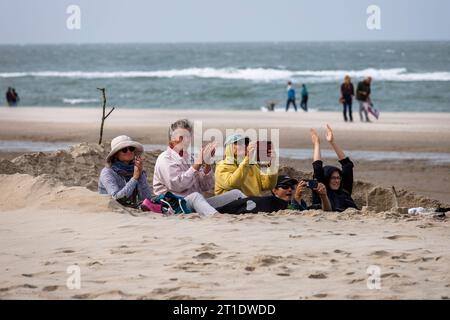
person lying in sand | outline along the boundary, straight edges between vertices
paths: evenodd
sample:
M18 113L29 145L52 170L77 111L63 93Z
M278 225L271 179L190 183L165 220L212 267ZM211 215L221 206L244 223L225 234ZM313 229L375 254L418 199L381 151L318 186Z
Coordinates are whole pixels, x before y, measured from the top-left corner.
M170 191L174 194L184 197L190 209L202 215L212 215L218 212L214 209L235 200L246 197L240 190L231 190L223 194L205 199L202 193L212 191L214 187L214 176L210 164L215 151L215 143L209 143L201 149L196 160L193 160L187 150L190 147L193 130L192 124L186 119L176 121L169 127L169 145L166 151L160 154L157 159L154 170L153 184L154 194L160 195Z
M327 190L327 194L333 211L341 212L349 208L353 208L358 209L354 201L351 196L353 188L353 162L347 157L345 155L343 151L335 142L333 132L329 125L327 125L326 132L326 139L334 150L341 165L342 169L332 166L327 166L323 167L323 163L321 158L320 145L320 139L315 129L310 130L311 137L314 148L313 161L314 178L325 185ZM317 197L317 193L313 192L313 203L316 204L320 203L320 199Z
M146 173L143 169L143 160L140 156L144 150L142 144L134 141L128 136L122 135L115 138L111 141L111 150L106 159L106 166L101 170L98 186L98 192L101 194L109 194L120 203L126 206L138 208L140 203L147 198L150 199L152 195L151 189L147 181L147 177Z
M319 206L312 206L308 207L306 203L302 198L307 188L307 181L299 181L286 175L278 176L276 185L272 190L272 196L256 197L250 197L243 199L236 200L224 206L217 209L221 213L237 214L258 213L262 212L267 213L288 209L302 211L312 209L319 209ZM331 211L331 205L328 199L325 185L318 183L314 190L319 194L321 201L321 207L326 211Z
M301 211L311 209L321 209L325 211L332 211L331 205L327 195L327 191L325 185L316 181L312 181L318 186L311 186L308 181L304 180L299 181L286 175L278 176L276 187L272 189L272 194L278 198L283 200L289 203L288 209L299 210ZM302 199L305 192L308 187L312 189L319 196L320 202L320 207L316 206L308 207L305 201Z
M262 173L260 166L256 163L251 163L250 159L254 159L254 154L256 150L256 142L251 142L240 134L235 134L227 138L225 142L225 159L219 162L216 166L215 174L216 180L214 189L216 195L222 194L233 189L238 189L248 196L260 196L263 191L268 191L275 187L278 173L278 169L274 166L269 166L266 173ZM243 155L242 161L238 161L238 155ZM272 149L271 158L273 159L275 155Z

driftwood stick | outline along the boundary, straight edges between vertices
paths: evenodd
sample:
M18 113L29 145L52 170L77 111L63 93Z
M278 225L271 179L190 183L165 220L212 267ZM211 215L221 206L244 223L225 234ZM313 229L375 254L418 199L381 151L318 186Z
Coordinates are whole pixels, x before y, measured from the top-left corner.
M398 206L398 195L396 190L394 186L392 186L392 189L394 197L394 202L395 202L394 204L397 208Z
M102 113L102 117L100 131L99 144L103 143L102 142L104 125L104 122L107 118L115 109L115 107L113 107L105 116L106 110L106 101L107 103L106 96L106 92L105 94L106 89L104 88L97 88L98 90L102 92L102 99L103 101L102 106L103 110Z
M114 106L104 118L106 120L108 117L112 112L113 110L114 112L115 108Z

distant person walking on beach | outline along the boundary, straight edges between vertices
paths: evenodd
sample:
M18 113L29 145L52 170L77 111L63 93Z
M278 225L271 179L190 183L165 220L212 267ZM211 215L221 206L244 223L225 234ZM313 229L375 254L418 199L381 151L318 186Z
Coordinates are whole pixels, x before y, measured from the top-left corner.
M361 121L364 121L363 116L364 113L366 123L367 122L371 122L370 121L368 117L368 110L370 106L371 101L370 97L371 91L371 83L372 79L371 77L367 77L366 79L358 83L357 90L357 100L359 101L360 105L359 112Z
M293 104L295 110L297 113L296 98L296 94L295 90L292 85L292 82L290 81L288 82L287 93L286 112L289 110L290 104Z
M181 119L170 125L169 130L169 144L166 150L159 155L155 164L153 180L153 187L155 195L159 195L169 192L179 196L184 197L189 208L198 213L204 216L208 216L213 215L218 212L216 208L223 206L235 200L247 197L240 191L235 189L216 196L204 199L203 192L212 192L214 188L214 174L211 167L211 163L215 153L215 143L211 142L201 149L195 161L190 153L187 151L190 146L193 132L193 126L190 121L186 119Z
M12 89L14 100L15 98L15 105L17 105L20 100L19 96L15 89L15 88Z
M19 100L20 100L17 93L14 88L8 87L8 89L6 93L6 98L8 106L16 106Z
M349 75L345 76L344 82L341 86L341 96L340 101L343 105L343 115L346 123L349 119L351 123L352 121L353 123L352 110L352 104L354 93L354 87L351 81L351 79ZM347 111L348 109L349 118L347 118Z
M141 202L152 197L151 189L147 181L147 177L146 173L143 169L143 160L140 156L144 150L142 144L134 141L128 136L123 135L115 138L111 141L111 150L106 159L106 166L101 170L98 186L98 192L101 194L109 194L122 205L137 208Z
M307 108L309 94L308 90L305 84L302 85L301 98L301 102L300 106L306 113L308 110L308 106Z

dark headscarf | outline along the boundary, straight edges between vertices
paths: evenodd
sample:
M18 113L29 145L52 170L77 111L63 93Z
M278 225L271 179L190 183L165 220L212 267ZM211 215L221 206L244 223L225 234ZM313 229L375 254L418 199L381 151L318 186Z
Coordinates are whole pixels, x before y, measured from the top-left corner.
M342 180L338 190L332 190L329 185L331 178L332 174L337 171L342 179L343 173L342 175L342 170L337 167L331 166L326 166L323 168L324 172L325 185L327 190L327 194L331 204L334 211L343 211L347 208L353 208L357 209L356 205L351 197L350 193L342 188Z

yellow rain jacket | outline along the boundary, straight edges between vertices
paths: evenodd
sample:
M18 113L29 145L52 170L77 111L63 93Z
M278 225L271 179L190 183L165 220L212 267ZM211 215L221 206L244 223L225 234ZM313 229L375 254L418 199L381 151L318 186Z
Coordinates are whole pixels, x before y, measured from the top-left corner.
M249 164L249 158L247 155L238 166L233 151L233 144L228 144L225 149L225 159L217 163L215 173L215 193L217 196L233 189L238 189L248 196L260 196L263 191L270 190L274 188L276 184L278 175L278 169L272 166L267 169L267 173L263 174L258 164Z

